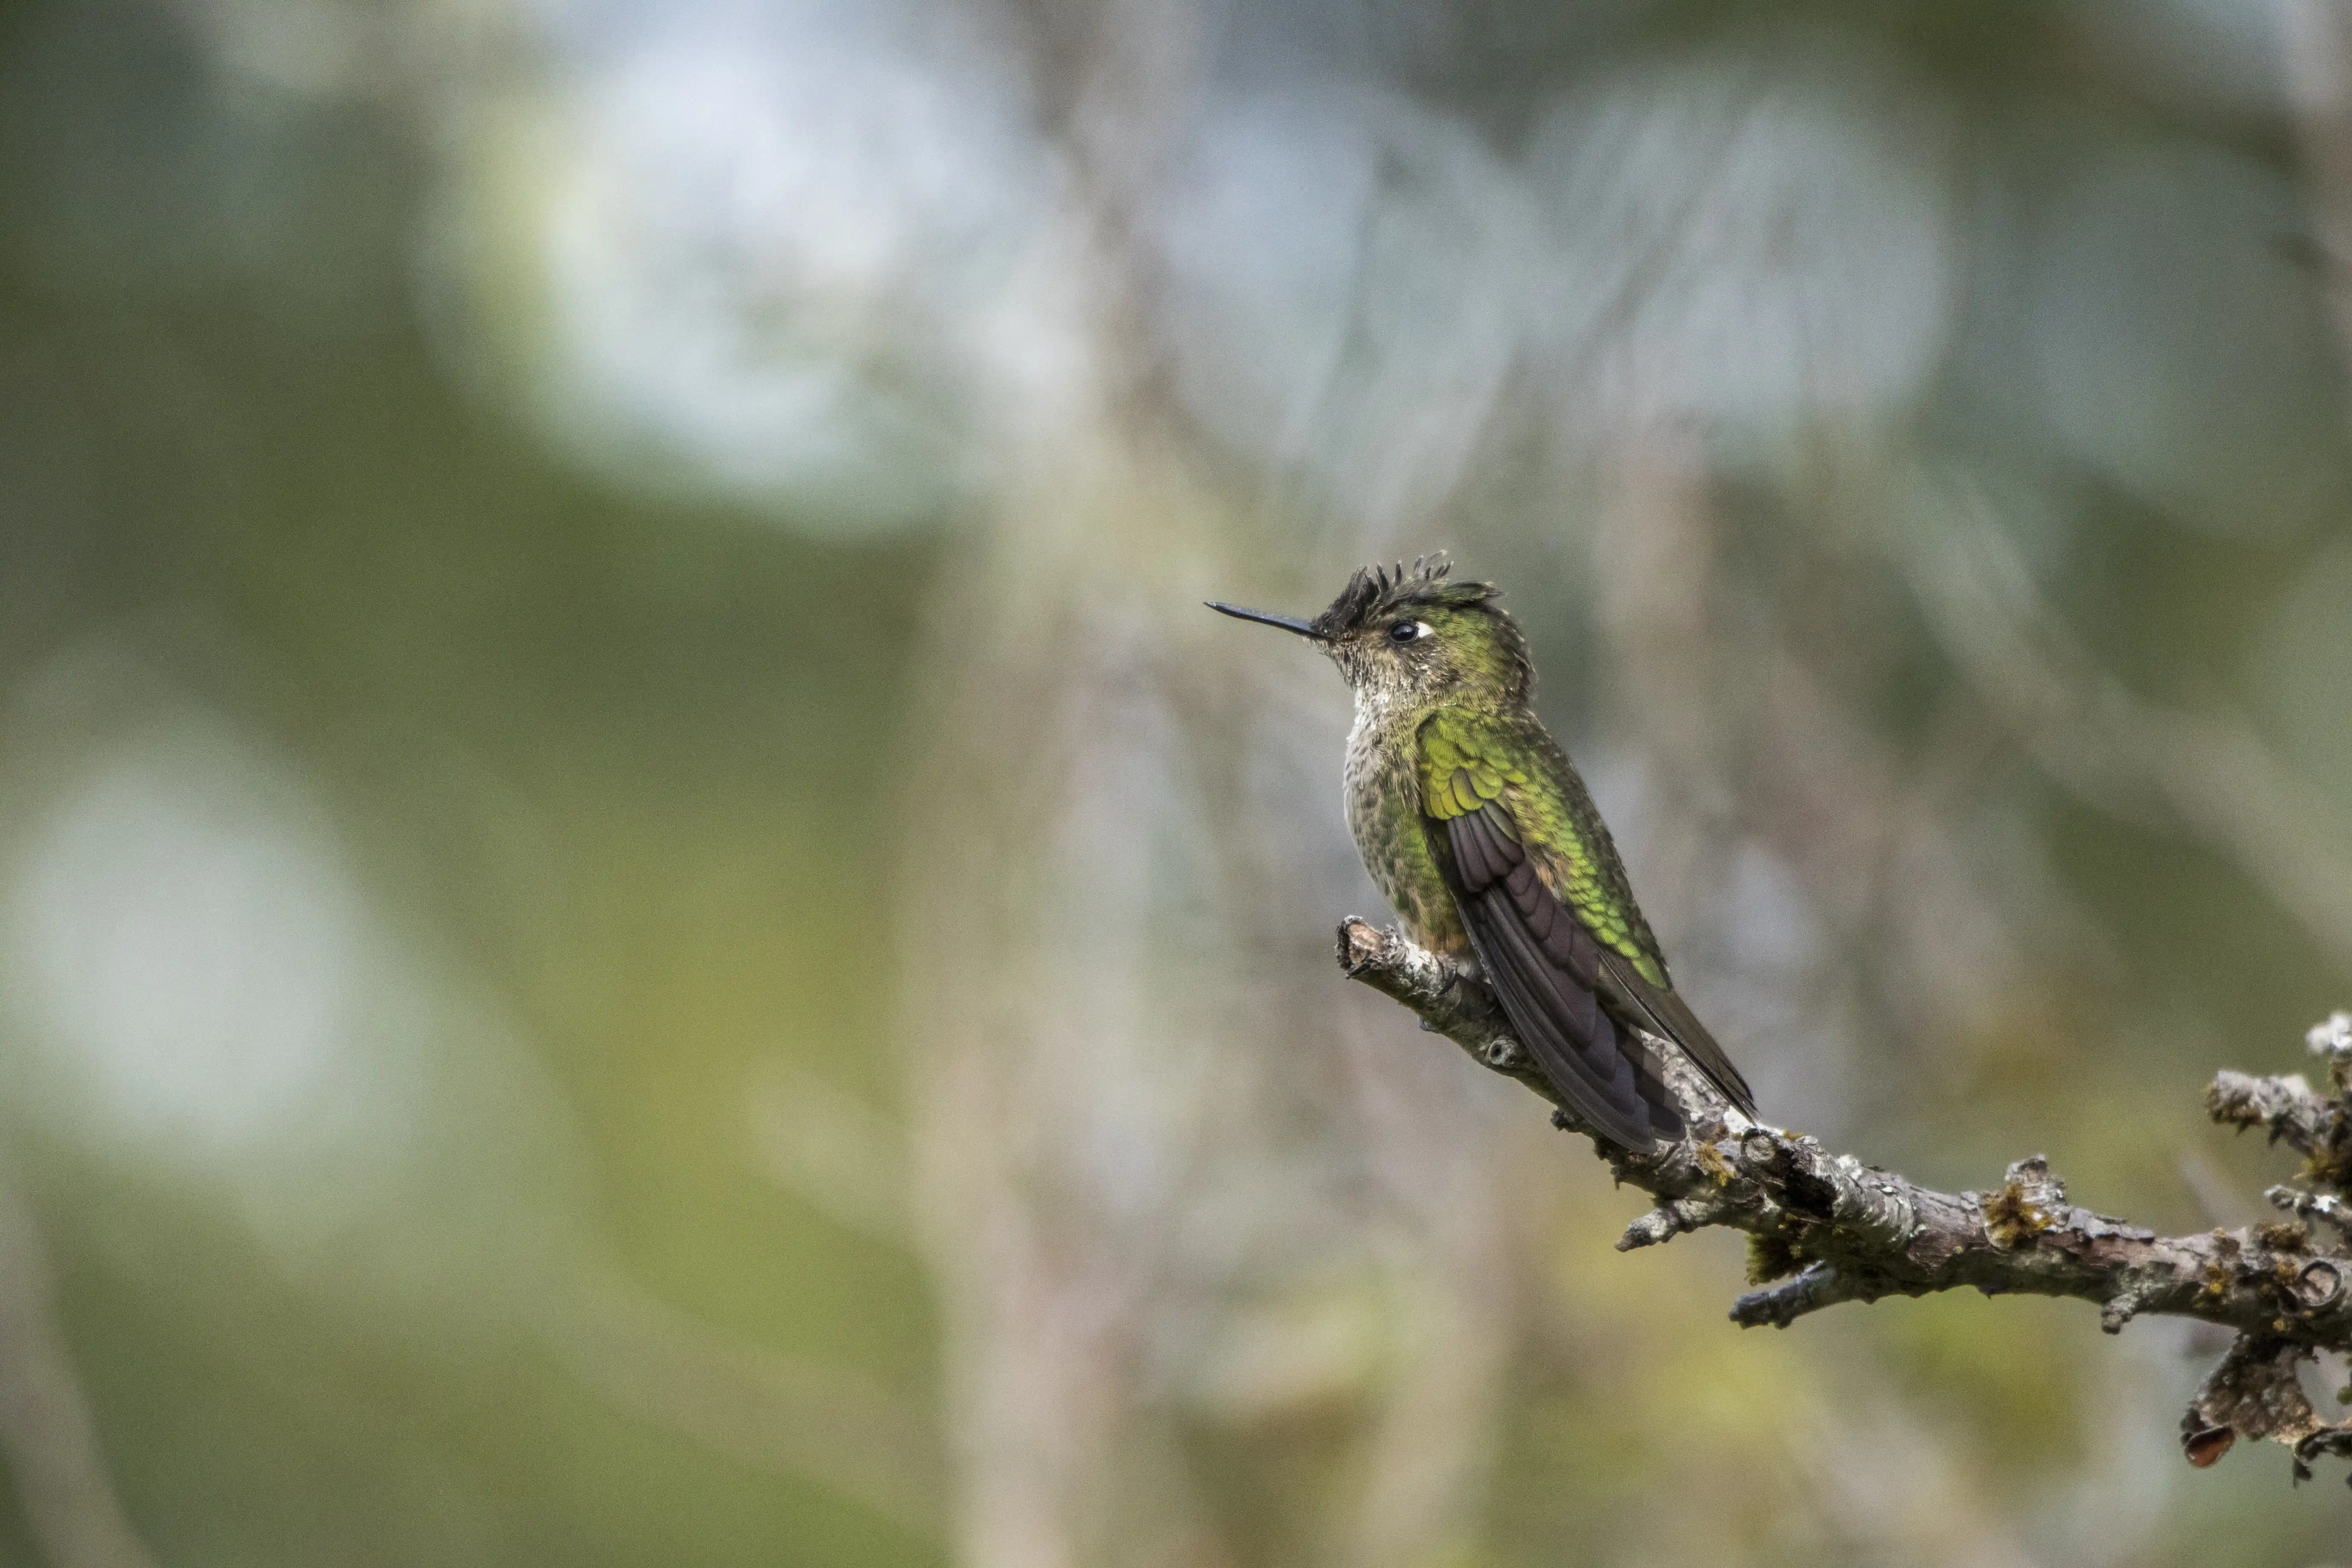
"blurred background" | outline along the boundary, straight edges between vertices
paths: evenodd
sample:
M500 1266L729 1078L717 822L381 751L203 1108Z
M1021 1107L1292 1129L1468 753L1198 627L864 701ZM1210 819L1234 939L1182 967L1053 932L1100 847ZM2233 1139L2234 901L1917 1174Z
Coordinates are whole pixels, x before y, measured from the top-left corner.
M2108 1340L2080 1303L1951 1298L1841 1309L1769 1336L1727 1324L1744 1259L1722 1232L1622 1258L1608 1243L1640 1206L1541 1107L1333 971L1333 921L1381 910L1341 826L1342 687L1310 650L1206 615L1206 595L1313 611L1359 562L1451 547L1465 575L1499 579L1538 647L1546 715L1584 763L1683 984L1780 1121L1951 1188L2044 1150L2082 1202L2177 1230L2249 1222L2283 1162L2204 1126L2198 1094L2213 1069L2294 1070L2302 1028L2352 995L2352 8L2336 0L25 0L0 12L0 1561L30 1564L695 1564L1429 1568L1576 1563L2137 1564L2346 1562L2352 1495L2262 1450L2189 1470L2174 1424L2217 1343L2160 1321Z

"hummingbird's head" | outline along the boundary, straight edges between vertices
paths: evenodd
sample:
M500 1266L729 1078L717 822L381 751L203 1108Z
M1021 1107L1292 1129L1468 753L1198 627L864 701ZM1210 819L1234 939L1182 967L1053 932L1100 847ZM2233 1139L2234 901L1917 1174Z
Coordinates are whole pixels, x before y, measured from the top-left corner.
M1450 562L1442 554L1404 565L1360 567L1331 605L1310 621L1212 602L1209 607L1236 617L1280 627L1313 640L1335 660L1352 689L1364 700L1419 707L1450 700L1509 704L1527 700L1534 673L1524 636L1498 602L1498 591L1491 583L1449 582Z

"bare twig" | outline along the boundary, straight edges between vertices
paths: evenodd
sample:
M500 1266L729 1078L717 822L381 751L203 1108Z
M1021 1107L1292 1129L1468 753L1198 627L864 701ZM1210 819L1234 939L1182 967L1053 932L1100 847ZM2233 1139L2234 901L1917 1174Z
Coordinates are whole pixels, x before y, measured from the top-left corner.
M2309 1193L2284 1185L2273 1185L2266 1190L2266 1198L2276 1206L2307 1219L2316 1217L2352 1239L2352 1207L2332 1195Z
M2340 1128L2341 1110L2314 1093L2301 1075L2257 1078L2226 1069L2217 1074L2206 1093L2207 1110L2215 1121L2242 1129L2264 1127L2273 1142L2283 1141L2308 1155L2328 1146Z
M2185 1316L2236 1330L2237 1343L2199 1393L2182 1428L2190 1461L2210 1465L2239 1436L2271 1438L2294 1447L2299 1475L2315 1453L2352 1453L2352 1430L2321 1424L2300 1392L2294 1372L2318 1351L2352 1352L2352 1250L2320 1244L2304 1224L2289 1222L2172 1237L2074 1205L2042 1156L2013 1163L1992 1192L1943 1193L1824 1148L1815 1139L1747 1121L1674 1053L1665 1053L1670 1079L1687 1110L1694 1135L1664 1149L1633 1154L1594 1140L1617 1178L1654 1195L1657 1205L1626 1228L1620 1249L1646 1247L1706 1226L1747 1231L1758 1290L1738 1300L1730 1315L1743 1326L1780 1326L1838 1303L1972 1287L1988 1295L2022 1293L2080 1299L2100 1307L2102 1328L2112 1334L2143 1313ZM2273 1204L2339 1225L2352 1139L2347 1063L2352 1057L2352 1019L2340 1015L2311 1034L2313 1050L2330 1058L2330 1095L2315 1094L2303 1079L2221 1073L2208 1092L2209 1111L2226 1125L2265 1127L2309 1157L2304 1177L2314 1192L2273 1188ZM1552 1098L1485 986L1402 936L1352 917L1339 928L1339 960L1346 973L1400 1002L1483 1064Z

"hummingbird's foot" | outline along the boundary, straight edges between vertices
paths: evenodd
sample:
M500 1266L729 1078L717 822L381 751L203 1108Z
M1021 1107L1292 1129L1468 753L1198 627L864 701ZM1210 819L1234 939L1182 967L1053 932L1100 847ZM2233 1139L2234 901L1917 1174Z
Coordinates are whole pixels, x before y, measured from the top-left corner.
M1580 1132L1588 1133L1591 1131L1581 1121L1578 1120L1563 1108L1555 1107L1550 1115L1550 1124L1556 1130L1566 1132Z

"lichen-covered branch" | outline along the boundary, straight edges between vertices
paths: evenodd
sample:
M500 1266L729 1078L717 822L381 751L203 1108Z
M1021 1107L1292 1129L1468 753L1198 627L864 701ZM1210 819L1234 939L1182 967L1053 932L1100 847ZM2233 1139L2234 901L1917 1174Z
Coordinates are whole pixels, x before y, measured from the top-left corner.
M2311 1049L2327 1061L2328 1089L2316 1092L2302 1077L2260 1078L2222 1071L2207 1092L2209 1113L2226 1125L2263 1128L2306 1157L2300 1185L2271 1188L2271 1202L2294 1217L2238 1229L2172 1237L2074 1205L2042 1156L2017 1161L1990 1192L1943 1193L1824 1148L1816 1139L1748 1121L1672 1052L1664 1058L1694 1132L1672 1147L1633 1154L1594 1140L1619 1180L1652 1194L1656 1205L1625 1229L1620 1250L1653 1245L1705 1226L1732 1226L1749 1235L1753 1290L1732 1305L1735 1322L1780 1327L1834 1304L1961 1289L2076 1298L2097 1306L2108 1333L2146 1313L2191 1317L2237 1331L2235 1345L2200 1388L2182 1426L2184 1450L2192 1464L2210 1465L2240 1436L2273 1439L2294 1447L2298 1477L2317 1454L2352 1455L2352 1426L2323 1423L2302 1394L2296 1368L2321 1350L2352 1353L2352 1016L2339 1015L2310 1034ZM1485 985L1394 931L1352 918L1339 928L1339 960L1346 973L1402 1004L1486 1066L1555 1099Z

